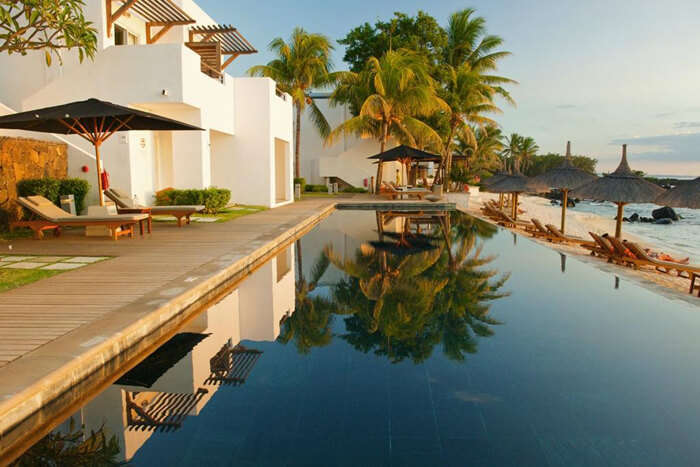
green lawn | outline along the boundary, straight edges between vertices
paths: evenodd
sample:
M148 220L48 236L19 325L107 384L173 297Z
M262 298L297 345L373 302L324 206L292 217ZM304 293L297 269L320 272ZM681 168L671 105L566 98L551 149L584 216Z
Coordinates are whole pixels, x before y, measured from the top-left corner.
M216 219L216 222L226 222L236 218L266 210L267 208L263 206L243 205L238 205L223 210L216 214L206 214L200 213L193 215L193 217L210 218ZM154 216L152 220L159 222L177 222L172 216Z
M43 270L34 269L30 270L16 269L0 269L0 292L2 292L22 286L36 281L56 275L65 271Z

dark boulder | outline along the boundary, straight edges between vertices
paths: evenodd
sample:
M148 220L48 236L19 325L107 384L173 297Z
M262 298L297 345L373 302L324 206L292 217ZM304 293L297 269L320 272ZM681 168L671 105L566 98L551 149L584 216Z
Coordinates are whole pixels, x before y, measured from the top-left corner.
M629 217L629 222L638 222L640 221L640 217L639 214L635 213Z
M664 225L672 224L672 220L669 218L659 218L661 219L656 219L653 224Z
M665 206L666 207L659 208L652 211L652 216L655 220L664 219L670 219L674 221L680 220L679 217L671 207Z

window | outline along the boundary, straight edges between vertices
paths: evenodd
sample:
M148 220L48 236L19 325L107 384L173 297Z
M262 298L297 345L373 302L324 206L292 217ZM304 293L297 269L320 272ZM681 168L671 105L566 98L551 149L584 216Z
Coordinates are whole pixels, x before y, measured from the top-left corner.
M115 25L114 28L114 37L115 45L126 45L127 43L127 35L128 35L127 31L123 28L119 26Z
M137 36L129 32L124 28L115 24L114 29L114 35L115 45L121 46L122 45L133 45L138 43Z

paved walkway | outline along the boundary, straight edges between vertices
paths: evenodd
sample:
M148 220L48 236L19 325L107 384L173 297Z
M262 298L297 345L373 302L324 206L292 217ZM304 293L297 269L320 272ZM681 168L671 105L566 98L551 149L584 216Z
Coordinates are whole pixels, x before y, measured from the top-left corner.
M81 326L129 304L144 296L163 288L168 289L170 282L187 273L226 254L238 256L254 249L262 242L292 227L308 217L333 204L334 200L321 199L295 203L284 207L242 217L225 223L207 224L193 224L180 228L170 224L154 223L154 233L144 238L113 240L102 238L87 238L77 232L68 232L57 240L48 235L45 240L21 239L0 245L0 253L6 261L27 256L22 264L34 266L36 255L57 257L57 264L62 264L72 258L114 257L106 261L101 261L3 293L0 302L0 367Z

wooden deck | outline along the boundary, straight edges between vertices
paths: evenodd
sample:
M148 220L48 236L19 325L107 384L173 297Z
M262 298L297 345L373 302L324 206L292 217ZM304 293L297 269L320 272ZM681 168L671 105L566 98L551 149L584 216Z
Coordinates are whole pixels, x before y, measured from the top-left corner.
M246 216L224 223L196 223L180 228L170 223L155 223L153 234L131 240L123 239L116 241L105 238L89 238L82 235L82 228L56 239L49 235L45 240L23 239L12 242L11 254L93 256L112 256L112 259L71 271L0 294L0 367L68 333L113 311L128 306L144 296L160 289L167 290L170 282L224 255L239 256L253 251L259 245L325 207L335 203L331 198L299 202L291 205ZM0 248L7 252L5 244L0 243Z

